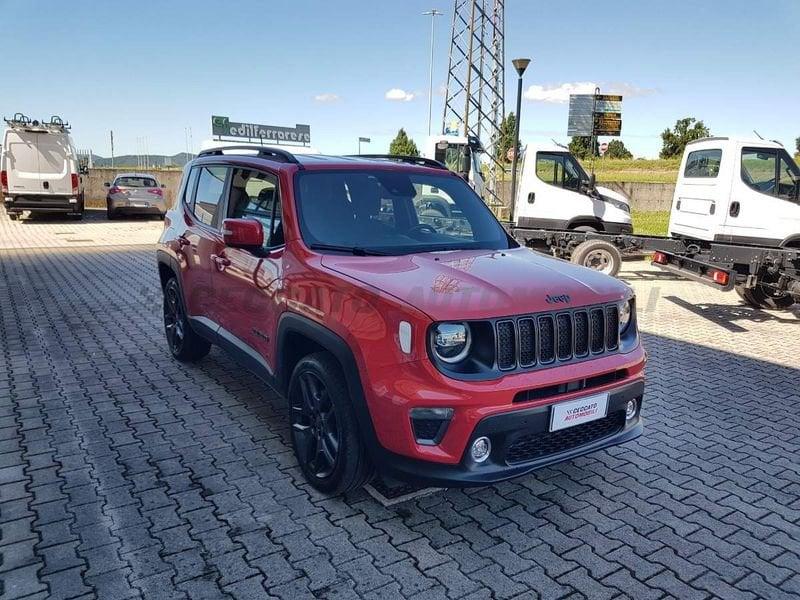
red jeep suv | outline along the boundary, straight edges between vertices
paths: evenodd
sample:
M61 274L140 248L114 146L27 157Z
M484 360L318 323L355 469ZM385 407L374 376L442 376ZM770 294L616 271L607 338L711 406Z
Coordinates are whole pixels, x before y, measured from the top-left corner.
M645 353L639 341L632 289L609 276L536 253L517 244L467 183L436 161L404 157L336 157L294 154L273 148L233 147L205 151L187 166L175 205L168 213L157 257L164 298L164 324L170 351L177 360L194 362L207 354L212 343L222 347L287 398L292 443L300 466L312 486L326 493L340 493L364 484L374 471L418 484L445 486L485 485L635 438L643 431L640 415L644 384Z

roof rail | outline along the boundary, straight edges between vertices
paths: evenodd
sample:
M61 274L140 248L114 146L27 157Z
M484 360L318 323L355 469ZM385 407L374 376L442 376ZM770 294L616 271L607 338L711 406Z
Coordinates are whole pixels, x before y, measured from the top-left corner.
M240 145L234 146L227 146L207 149L200 152L197 157L208 156L217 156L224 155L228 150L239 151L246 150L251 152L255 152L258 156L263 156L269 158L275 158L280 159L284 162L300 165L298 159L291 153L285 150L271 147L265 147Z
M347 158L355 158L374 159L394 161L445 170L449 170L446 166L440 162L435 160L423 157L418 157L402 155L378 154L360 154L358 155L348 155Z
M33 120L21 113L15 113L13 117L10 119L4 117L4 120L9 127L14 128L41 128L36 130L70 131L70 127L69 123L65 123L58 115L51 116L50 121L43 121Z

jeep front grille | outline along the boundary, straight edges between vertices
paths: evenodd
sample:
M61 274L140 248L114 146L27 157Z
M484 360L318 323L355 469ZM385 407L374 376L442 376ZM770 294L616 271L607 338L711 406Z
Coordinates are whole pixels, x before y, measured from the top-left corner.
M619 347L618 321L618 306L612 304L504 319L495 322L496 345L496 359L498 368L502 370L523 369L559 364L581 359L591 355L599 355L616 351Z

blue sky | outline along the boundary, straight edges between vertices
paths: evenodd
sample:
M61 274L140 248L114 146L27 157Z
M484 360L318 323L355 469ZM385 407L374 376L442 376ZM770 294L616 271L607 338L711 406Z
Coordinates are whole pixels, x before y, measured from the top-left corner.
M210 115L223 114L234 120L280 125L310 124L314 146L326 153L356 152L358 135L373 138L364 151L382 152L401 125L421 144L427 132L428 66L430 20L420 14L431 7L447 13L436 22L434 130L441 127L443 97L435 90L445 83L452 2L445 0L229 0L223 3L198 0L161 2L0 0L0 12L4 18L0 112L6 117L19 110L36 118L58 112L72 123L76 145L109 156L108 131L114 129L116 154L137 152L137 138L146 137L150 154L170 154L185 150L185 129L191 126L195 148L210 135ZM562 2L506 0L507 110L514 107L515 85L510 59L521 55L535 58L525 77L526 97L522 111L522 139L530 141L555 139L566 142L567 104L559 102L576 83L599 83L604 91L624 92L622 140L638 156L656 156L660 147L659 133L684 115L702 118L716 135L750 134L753 129L793 147L800 130L800 47L796 33L800 24L800 0L772 0L767 4L736 0L621 0ZM390 90L404 90L406 100L388 100L385 95Z

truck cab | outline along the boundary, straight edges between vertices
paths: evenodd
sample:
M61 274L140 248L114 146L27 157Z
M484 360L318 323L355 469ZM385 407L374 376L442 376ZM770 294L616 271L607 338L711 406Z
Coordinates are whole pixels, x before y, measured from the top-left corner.
M480 154L484 151L479 140L473 136L462 136L446 134L428 136L423 156L437 161L447 166L447 168L465 178L480 197L484 197L485 183L480 167Z
M800 168L781 144L774 141L712 137L689 143L684 152L674 194L669 226L669 236L719 242L778 247L800 247Z
M69 126L56 116L45 122L30 119L18 112L12 119L7 119L0 158L0 180L5 207L10 218L15 221L25 209L33 213L65 213L76 218L81 218L84 206L83 187L75 148L69 133Z
M557 144L526 145L523 154L516 200L512 220L517 227L541 229L593 231L612 233L632 233L632 228L629 199L623 194L595 184L594 177L587 174L577 159L565 148Z

